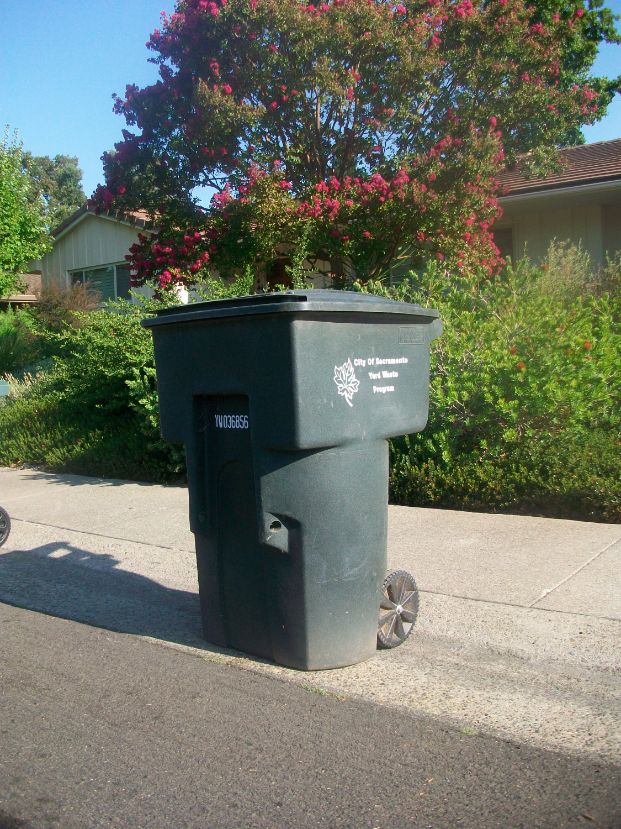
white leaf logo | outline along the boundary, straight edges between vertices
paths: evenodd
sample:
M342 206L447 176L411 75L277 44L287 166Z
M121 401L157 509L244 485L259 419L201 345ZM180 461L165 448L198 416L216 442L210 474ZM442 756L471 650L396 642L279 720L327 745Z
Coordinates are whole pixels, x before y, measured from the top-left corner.
M352 400L354 394L358 392L359 386L359 382L356 378L351 359L347 359L349 360L340 367L334 366L334 381L337 386L339 395L344 396L347 403L350 407L353 407Z

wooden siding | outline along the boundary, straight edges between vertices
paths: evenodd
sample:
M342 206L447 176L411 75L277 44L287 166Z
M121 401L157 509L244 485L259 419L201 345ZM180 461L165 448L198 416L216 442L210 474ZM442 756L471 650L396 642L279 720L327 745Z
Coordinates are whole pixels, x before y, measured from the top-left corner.
M581 246L589 254L594 265L598 266L604 263L607 251L610 255L621 249L621 204L605 204L597 203L569 205L563 208L556 201L547 205L543 202L510 206L496 228L500 238L510 230L512 237L512 248L511 255L514 262L525 257L538 264L545 259L550 244L553 240L570 241Z
M44 284L54 281L62 285L68 285L68 273L75 270L92 268L122 262L131 245L137 241L139 229L107 218L89 214L55 242L54 249L42 259L42 271Z
M612 258L618 254L621 254L621 203L618 204L604 205L602 210L603 246L605 254Z

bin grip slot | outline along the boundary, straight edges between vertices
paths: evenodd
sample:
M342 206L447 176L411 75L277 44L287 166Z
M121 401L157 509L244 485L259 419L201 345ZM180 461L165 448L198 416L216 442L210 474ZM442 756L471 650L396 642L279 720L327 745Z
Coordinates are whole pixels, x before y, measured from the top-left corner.
M260 524L261 543L283 553L292 553L293 540L295 536L299 535L299 522L289 516L278 514L263 512Z

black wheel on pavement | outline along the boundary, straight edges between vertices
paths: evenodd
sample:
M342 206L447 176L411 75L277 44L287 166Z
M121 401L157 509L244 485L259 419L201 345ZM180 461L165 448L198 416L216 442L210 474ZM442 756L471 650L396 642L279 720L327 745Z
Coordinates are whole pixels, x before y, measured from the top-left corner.
M8 513L0 506L0 547L5 542L9 535L11 527L10 519Z
M419 607L419 594L414 578L410 573L402 570L388 572L382 586L382 595L378 628L378 647L384 649L394 648L403 643L412 633Z

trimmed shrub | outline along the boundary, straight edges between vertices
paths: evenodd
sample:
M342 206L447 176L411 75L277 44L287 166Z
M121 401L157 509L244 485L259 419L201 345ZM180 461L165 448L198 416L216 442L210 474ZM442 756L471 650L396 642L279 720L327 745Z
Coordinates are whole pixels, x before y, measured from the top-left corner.
M612 262L596 280L571 251L538 269L524 264L491 281L476 274L453 277L436 265L392 288L375 282L356 288L439 309L445 332L432 346L430 416L425 432L392 440L390 489L392 503L487 511L505 511L603 521L621 521L621 295L608 287L619 285L619 264ZM12 399L0 407L0 464L34 464L58 471L161 482L181 480L184 472L183 450L161 441L151 335L140 326L140 320L163 304L143 301L139 306L119 302L110 310L76 315L77 325L46 334L46 342L56 355L51 368L18 388ZM247 291L246 282L228 286L219 283L208 296L233 296ZM559 287L549 275L563 272Z
M0 312L0 376L10 373L20 373L40 357L41 353L41 346L36 331L36 327L30 314L27 310L13 309L10 305L5 312Z
M477 510L502 510L606 521L621 521L621 340L619 332L621 300L618 294L595 291L583 283L584 290L550 291L549 268L533 269L524 265L493 281L471 277L449 278L434 266L421 275L412 275L399 287L387 288L374 282L363 289L439 309L444 325L444 334L432 347L430 420L424 432L392 441L391 498L395 503Z
M140 321L145 315L145 309L126 302L115 305L116 314L103 310L80 314L74 311L77 324L57 332L47 332L47 341L55 352L52 368L0 409L0 464L23 463L41 465L56 471L70 471L93 475L165 481L179 479L183 474L183 457L180 449L164 443L159 436L159 419L153 409L155 394L153 353L151 335L141 327ZM148 378L139 385L137 377Z

